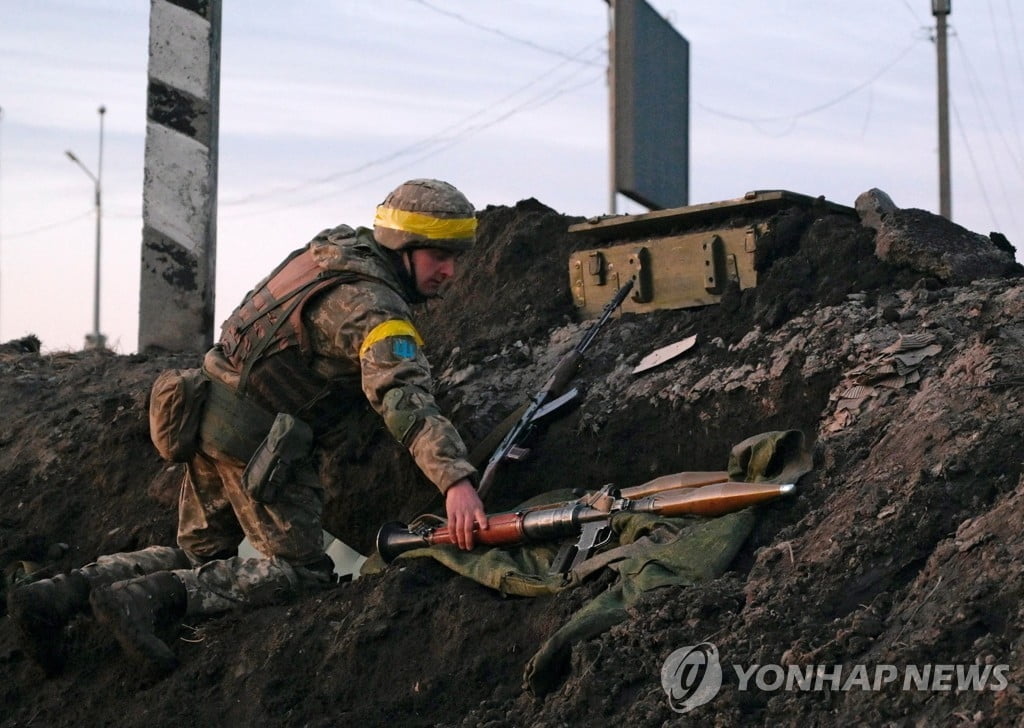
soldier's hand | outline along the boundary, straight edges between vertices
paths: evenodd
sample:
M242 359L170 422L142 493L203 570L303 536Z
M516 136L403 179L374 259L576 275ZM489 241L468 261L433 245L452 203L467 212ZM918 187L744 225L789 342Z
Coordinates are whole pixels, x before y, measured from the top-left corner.
M460 549L467 550L472 549L474 544L474 524L484 531L488 528L487 517L482 503L472 483L467 479L462 479L450 487L446 492L446 507L449 531L453 534Z

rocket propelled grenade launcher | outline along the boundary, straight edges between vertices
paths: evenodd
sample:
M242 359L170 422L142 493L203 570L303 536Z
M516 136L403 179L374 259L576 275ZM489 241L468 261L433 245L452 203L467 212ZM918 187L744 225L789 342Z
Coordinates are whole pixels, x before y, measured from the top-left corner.
M625 512L648 513L671 517L685 515L718 516L795 492L795 485L736 482L719 482L696 487L677 487L634 499L623 497L619 491L608 486L586 500L559 504L522 511L489 516L487 530L474 530L476 544L490 546L505 546L533 542L556 541L573 534L580 534L580 539L559 554L552 565L552 573L567 573L606 543L611 535L610 521L615 514ZM381 528L377 537L377 549L384 561L389 563L400 554L413 549L457 542L446 525L427 524L407 526L400 523L389 523Z
M600 330L633 288L634 281L631 277L619 290L603 310L601 316L588 330L579 344L560 361L544 386L534 397L520 418L508 432L490 457L482 475L478 490L481 499L485 498L494 482L498 465L506 459L520 459L525 453L521 445L536 420L543 416L553 403L552 400L563 392L575 374L585 353ZM574 391L562 397L572 400L576 396Z

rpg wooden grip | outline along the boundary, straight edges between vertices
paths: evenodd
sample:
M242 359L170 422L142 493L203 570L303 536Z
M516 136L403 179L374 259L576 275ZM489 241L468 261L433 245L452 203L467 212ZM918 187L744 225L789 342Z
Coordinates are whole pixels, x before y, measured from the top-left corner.
M507 545L521 543L524 539L522 515L514 513L508 513L489 516L487 530L481 530L475 525L473 530L475 543L485 545ZM448 526L442 526L433 531L427 539L430 545L451 544L457 543Z

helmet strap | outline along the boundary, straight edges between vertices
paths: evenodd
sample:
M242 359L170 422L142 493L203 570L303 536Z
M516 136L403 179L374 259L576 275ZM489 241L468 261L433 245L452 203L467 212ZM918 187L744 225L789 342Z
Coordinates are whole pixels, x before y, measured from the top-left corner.
M416 285L415 267L412 256L412 248L405 248L398 250L389 249L382 246L382 249L390 260L398 278L407 292L410 303L421 303L427 300L419 291Z
M413 283L415 286L416 278L415 264L412 253L414 248L405 248L400 251L403 255L405 263L405 268Z

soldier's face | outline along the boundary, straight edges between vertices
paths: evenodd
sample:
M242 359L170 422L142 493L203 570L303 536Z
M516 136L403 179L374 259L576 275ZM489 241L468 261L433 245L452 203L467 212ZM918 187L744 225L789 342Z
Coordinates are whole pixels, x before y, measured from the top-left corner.
M420 294L426 297L433 297L437 295L447 281L454 276L458 254L454 252L435 248L417 248L411 251L412 265L412 272L415 277L416 286Z

